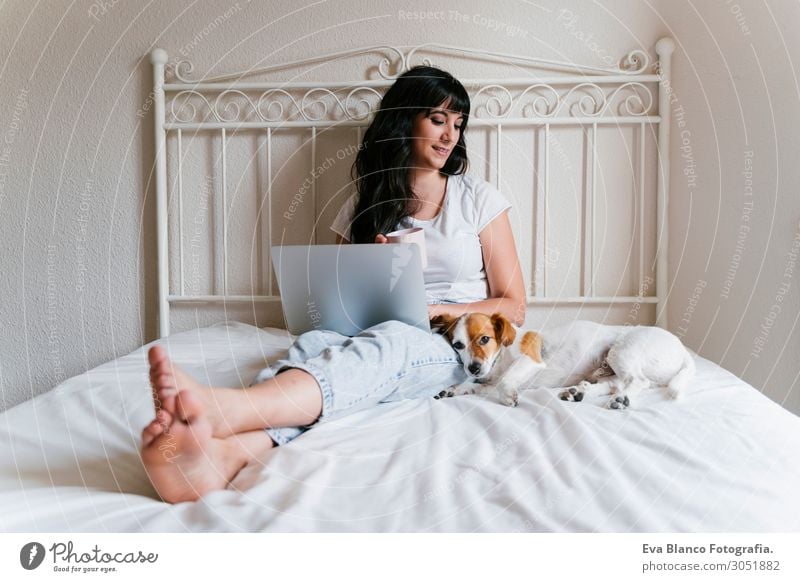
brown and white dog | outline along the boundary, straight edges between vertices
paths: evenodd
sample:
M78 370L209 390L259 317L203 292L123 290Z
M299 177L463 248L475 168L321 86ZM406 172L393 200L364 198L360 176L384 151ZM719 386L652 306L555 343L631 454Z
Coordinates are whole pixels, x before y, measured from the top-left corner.
M503 316L497 313L491 316L480 313L469 313L458 317L440 315L431 319L431 330L445 335L459 355L468 378L465 382L440 393L437 398L469 394L481 394L497 390L501 403L517 407L519 387L545 366L541 355L542 337L534 331L527 331L515 346L517 333L513 325Z

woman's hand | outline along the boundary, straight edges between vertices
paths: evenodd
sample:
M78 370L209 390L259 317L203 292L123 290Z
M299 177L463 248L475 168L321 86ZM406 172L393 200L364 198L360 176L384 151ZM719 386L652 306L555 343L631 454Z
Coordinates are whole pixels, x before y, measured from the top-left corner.
M428 307L429 319L431 319L437 316L438 315L442 314L442 311L438 308L440 308L440 304L429 304Z
M379 234L376 235L374 243L378 244L386 244L388 243L388 239L383 235L379 233Z

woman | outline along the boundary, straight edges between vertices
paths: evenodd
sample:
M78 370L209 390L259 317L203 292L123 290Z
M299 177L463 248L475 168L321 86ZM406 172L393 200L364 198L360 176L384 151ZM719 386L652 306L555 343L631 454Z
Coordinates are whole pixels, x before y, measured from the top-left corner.
M285 444L312 426L383 402L431 396L466 379L461 363L445 338L394 320L372 327L351 338L319 329L299 336L285 357L260 373L250 387L240 390L203 386L171 363L159 345L149 351L150 373L157 413L155 419L143 430L142 457L151 480L163 500L173 502L196 500L207 492L224 488L246 463L260 458L273 446ZM464 136L471 106L464 86L449 74L433 67L415 67L399 77L383 98L353 167L358 191L345 203L331 228L337 232L337 243L386 242L385 233L415 225L424 228L429 263L424 273L430 318L440 314L460 315L469 312L500 313L520 326L525 320L525 292L507 210L510 206L500 193L484 181L466 176L467 160Z

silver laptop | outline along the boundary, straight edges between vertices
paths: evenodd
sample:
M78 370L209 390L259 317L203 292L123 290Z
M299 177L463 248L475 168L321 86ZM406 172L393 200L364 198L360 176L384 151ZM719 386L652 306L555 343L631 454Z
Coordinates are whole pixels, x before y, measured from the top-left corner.
M390 244L296 245L272 247L271 257L278 282L284 315L288 330L295 336L315 329L330 330L348 336L353 336L370 327L389 320L398 320L430 332L430 327L419 248L412 243Z

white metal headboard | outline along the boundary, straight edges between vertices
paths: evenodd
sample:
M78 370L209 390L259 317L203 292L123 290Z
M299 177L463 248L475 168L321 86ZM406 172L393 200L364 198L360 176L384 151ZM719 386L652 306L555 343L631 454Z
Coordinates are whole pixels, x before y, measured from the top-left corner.
M669 165L670 97L670 58L675 46L671 38L661 38L654 47L660 60L651 68L647 53L636 50L627 55L616 70L432 44L403 51L390 47L370 47L279 65L197 80L188 79L192 66L184 60L176 65L169 83L166 76L168 54L160 48L152 51L154 91L158 249L158 294L161 338L170 334L170 304L201 303L279 302L280 298L269 293L245 295L228 294L228 244L226 131L266 131L268 167L267 217L271 226L271 149L274 132L289 130L308 132L311 149L311 168L316 167L317 135L331 128L354 127L358 141L383 93L398 75L414 65L416 53L423 51L513 64L531 73L513 78L461 79L474 101L470 127L485 126L495 133L496 178L499 187L503 165L501 141L503 128L529 127L544 131L543 196L536 196L535 213L537 277L528 298L528 304L656 304L656 325L666 326ZM639 127L638 197L643 197L645 178L645 131L657 132L655 295L596 296L595 291L594 215L597 129L605 125ZM183 229L183 199L182 137L184 132L216 132L221 138L222 206L222 284L218 294L185 294L183 232L178 238L178 252L170 252L168 232L168 197L177 195L178 229ZM588 131L587 166L584 170L590 175L591 195L587 194L584 264L583 294L575 297L550 297L546 295L547 207L550 178L550 131L563 126L579 126ZM367 55L377 52L390 53L394 58L383 58L378 65L379 80L344 82L248 82L243 79L309 63ZM168 189L168 133L177 136L177 163L173 188ZM639 281L644 272L644 200L638 202ZM179 264L178 289L170 289L170 260ZM311 183L311 195L316 209L316 179ZM272 244L267 227L264 245ZM261 266L272 275L268 260ZM482 102L484 106L480 115L475 104Z

